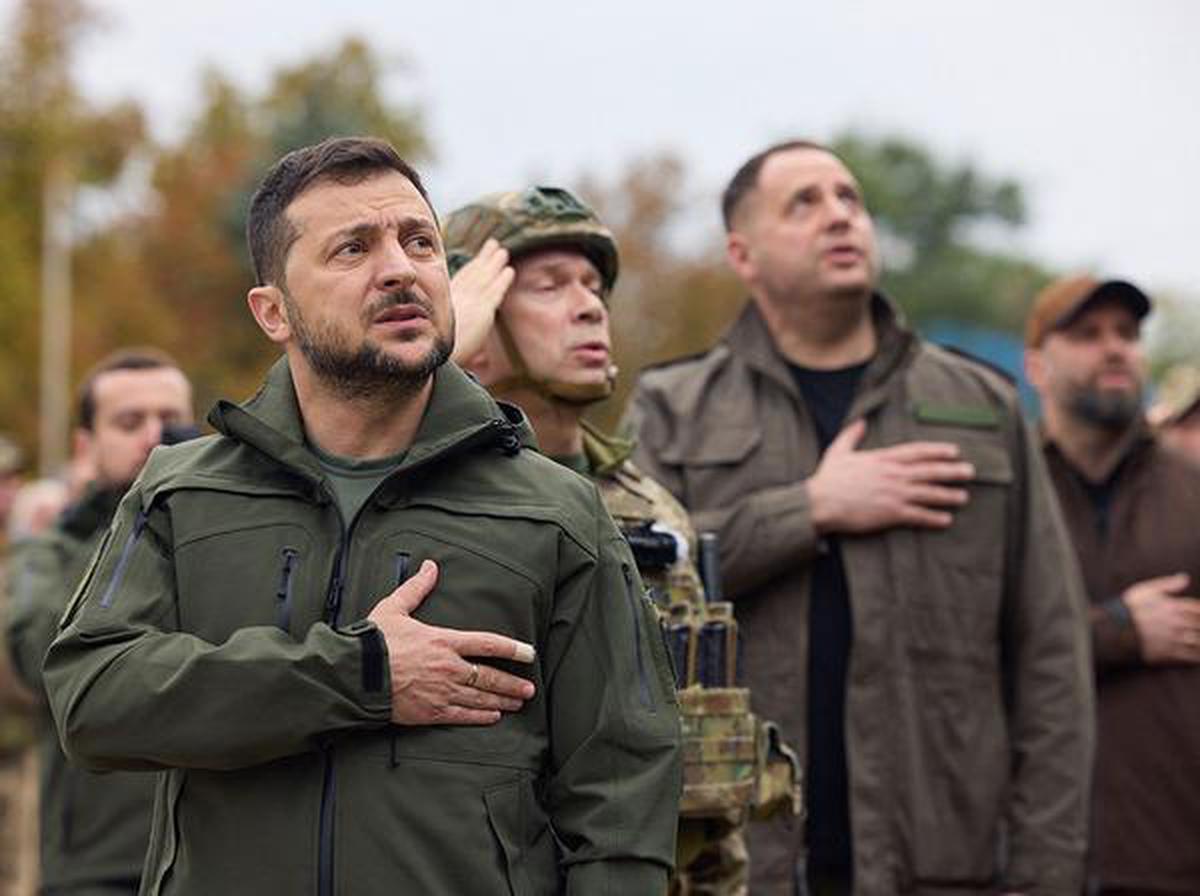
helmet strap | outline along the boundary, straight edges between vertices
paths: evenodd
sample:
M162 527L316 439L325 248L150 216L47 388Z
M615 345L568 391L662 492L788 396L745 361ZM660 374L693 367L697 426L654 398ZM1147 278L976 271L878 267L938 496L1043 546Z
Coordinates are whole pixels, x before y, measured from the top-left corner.
M570 383L549 379L538 379L531 374L502 313L498 311L495 318L495 328L513 371L512 375L494 384L492 388L507 390L525 387L530 389L549 401L577 405L588 405L607 398L613 393L617 371L616 365L609 365L604 381L593 383Z

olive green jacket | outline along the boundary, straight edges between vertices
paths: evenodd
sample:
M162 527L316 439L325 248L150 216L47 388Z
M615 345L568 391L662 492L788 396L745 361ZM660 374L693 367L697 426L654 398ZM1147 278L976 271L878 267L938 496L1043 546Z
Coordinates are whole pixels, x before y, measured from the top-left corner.
M326 896L659 893L672 864L680 775L678 717L666 654L629 553L590 484L528 448L530 431L517 410L501 408L451 364L438 370L428 410L400 467L382 483L346 531L316 458L306 448L289 369L281 360L258 395L242 407L222 401L209 417L220 435L156 451L124 502L46 660L48 690L68 755L97 768L168 769L159 788L143 894L281 893ZM428 624L501 633L536 645L534 666L511 666L538 686L535 698L493 726L393 726L386 646L366 614L428 557L441 567L437 587L413 615Z
M147 847L156 776L125 772L99 775L66 762L48 709L44 709L38 728L41 887L56 892L74 892L92 886L121 883L136 889ZM43 695L42 661L58 630L59 620L115 512L119 495L110 491L93 490L65 513L50 530L26 543L14 566L7 638L15 672L31 691Z
M976 468L968 502L945 531L901 527L840 540L854 624L846 691L846 737L856 894L1017 892L1074 896L1082 889L1093 737L1089 636L1079 573L1038 445L1021 415L1013 386L983 365L931 345L904 328L890 302L878 295L872 305L879 348L863 375L847 420L866 418L865 450L915 440L951 441ZM630 423L638 436L637 463L678 497L700 529L719 532L725 595L734 602L745 645L745 669L757 712L779 722L789 743L805 746L807 692L823 684L806 680L811 561L823 544L812 525L805 482L819 464L817 435L798 387L756 307L751 303L719 344L707 353L644 372L631 403ZM752 892L785 892L803 855L803 826L776 822L751 830Z

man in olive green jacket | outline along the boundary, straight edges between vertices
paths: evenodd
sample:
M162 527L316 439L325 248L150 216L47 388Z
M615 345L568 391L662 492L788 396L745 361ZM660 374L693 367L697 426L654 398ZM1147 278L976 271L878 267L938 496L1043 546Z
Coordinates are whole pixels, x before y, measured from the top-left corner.
M93 469L96 476L84 496L62 514L50 530L26 543L15 564L7 637L15 670L25 685L44 699L42 664L68 601L110 523L120 499L170 426L189 425L193 418L190 384L171 358L148 348L114 352L94 366L81 385L75 440L79 459ZM155 781L152 775L125 773L97 774L67 763L47 709L39 727L40 892L76 896L136 894L149 835Z
M286 352L257 396L242 406L221 402L209 417L219 435L156 453L127 497L47 659L46 677L67 753L98 767L167 769L158 792L144 894L282 893L321 896L648 893L662 892L671 866L680 775L678 722L669 665L631 556L591 486L531 449L530 432L518 410L500 407L447 359L453 341L448 281L437 223L417 175L382 141L344 138L289 153L269 174L252 202L248 231L259 282L248 297L256 322Z
M758 153L735 176L725 194L728 258L753 299L719 344L706 354L646 371L635 394L631 414L640 441L635 460L680 499L700 528L719 531L726 596L735 602L756 710L780 722L788 740L806 749L806 830L780 823L750 833L751 891L785 895L811 884L820 892L881 896L912 893L1018 893L1076 896L1082 885L1093 733L1088 634L1079 577L1041 457L1009 383L983 365L927 344L905 328L892 304L874 291L879 262L873 228L853 175L825 148L799 140Z

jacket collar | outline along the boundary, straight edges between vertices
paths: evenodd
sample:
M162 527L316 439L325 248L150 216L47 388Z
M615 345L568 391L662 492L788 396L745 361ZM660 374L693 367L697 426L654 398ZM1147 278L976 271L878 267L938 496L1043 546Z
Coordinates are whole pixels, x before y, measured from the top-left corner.
M59 518L58 525L61 530L76 539L85 540L99 530L107 528L112 519L123 495L123 490L99 487L92 484L77 502L67 508Z
M514 453L521 448L536 445L529 423L515 406L499 404L453 363L446 363L435 372L432 393L424 415L399 470L403 470L426 463L468 441L495 443ZM313 482L322 482L325 477L320 465L306 444L301 412L286 357L281 358L271 368L263 385L253 398L241 405L221 399L209 414L208 421L220 433L251 446Z
M1098 484L1110 481L1120 470L1127 469L1149 453L1156 443L1156 434L1141 414L1114 445L1108 454L1094 470L1084 471L1072 462L1042 423L1040 433L1045 452L1057 457L1062 463L1086 481Z
M584 419L581 423L583 430L583 450L591 474L597 476L606 476L618 470L632 455L634 448L633 441L606 434Z
M920 342L904 322L902 314L890 299L877 292L872 295L870 311L875 328L877 341L876 351L863 375L855 408L856 413L866 413L884 400L884 388L897 368L910 361ZM722 339L746 364L799 398L799 394L787 360L780 352L763 316L755 302L750 300Z

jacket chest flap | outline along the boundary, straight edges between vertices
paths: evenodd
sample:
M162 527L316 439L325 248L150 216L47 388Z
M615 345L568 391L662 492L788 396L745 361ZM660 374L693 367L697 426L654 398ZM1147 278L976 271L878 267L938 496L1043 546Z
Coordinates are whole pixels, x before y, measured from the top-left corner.
M748 389L736 394L715 396L705 410L694 417L694 424L686 428L686 439L681 438L662 452L662 461L677 468L683 481L685 503L693 512L730 507L752 491L793 483L811 474L819 460L818 443L806 410L798 399L776 385L753 392Z
M861 447L865 450L909 442L950 442L958 447L961 459L973 465L974 477L969 483L952 485L966 489L967 504L952 509L952 523L946 528L895 527L878 536L843 539L842 545L856 613L865 621L876 617L881 624L875 631L883 641L900 632L900 645L915 659L951 660L992 669L996 661L1006 564L1013 534L1010 520L1014 498L1014 465L1003 417L983 399L908 396L868 415L868 434Z
M552 528L522 516L490 514L486 508L469 510L451 503L412 502L402 507L383 508L369 503L343 539L339 516L330 504L317 505L290 495L252 495L215 491L180 491L169 496L179 628L218 644L242 627L274 626L301 640L311 625L323 621L342 628L366 617L376 603L409 578L427 558L439 564L438 584L413 614L422 621L446 627L490 630L538 644L546 628L558 547Z

